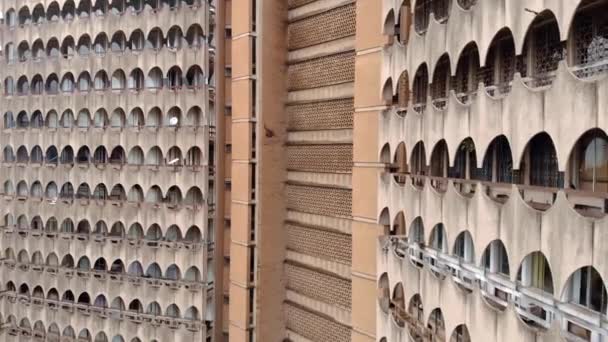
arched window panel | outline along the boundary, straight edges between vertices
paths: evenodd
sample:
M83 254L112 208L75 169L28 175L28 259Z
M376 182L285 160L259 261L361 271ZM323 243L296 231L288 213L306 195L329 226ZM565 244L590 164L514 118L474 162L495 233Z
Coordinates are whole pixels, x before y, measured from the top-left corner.
M33 60L38 61L42 59L45 55L46 54L44 46L42 39L38 39L33 43L32 48L32 56Z
M163 199L163 196L161 190L158 186L154 186L150 188L146 194L145 202L157 205L161 203Z
M19 10L18 15L18 19L19 25L23 27L23 26L28 25L31 23L31 14L29 8L30 7L24 6Z
M155 90L162 89L163 85L163 74L160 68L156 67L152 69L151 69L146 80L146 88L148 89Z
M197 24L194 24L189 27L186 34L186 41L189 47L197 49L202 47L204 43L205 39L205 36L203 30L201 26Z
M182 88L184 80L182 70L178 66L174 66L168 71L167 76L167 84L170 89L175 90L179 90Z
M112 37L110 46L111 48L112 53L121 54L125 52L127 47L127 39L125 34L123 31L119 31L115 33L114 33Z
M124 110L121 108L116 108L112 113L112 115L110 121L110 126L113 128L122 128L125 126L126 118Z
M432 102L435 107L439 109L443 109L447 106L449 90L451 89L450 81L451 75L450 61L448 55L443 55L439 60L435 68L432 84L431 90Z
M144 75L142 70L138 68L135 68L130 74L128 79L128 83L127 85L129 90L138 92L139 91L143 90L144 86Z
M143 239L144 235L142 226L138 223L135 223L130 226L127 234L127 238L131 241L138 241L142 239Z
M125 0L112 0L109 7L109 12L114 15L118 16L123 15L126 9L126 5Z
M413 85L413 98L414 102L413 107L416 112L421 113L425 112L427 101L427 95L429 86L428 71L426 64L422 64L416 72Z
M107 163L108 159L108 154L106 149L102 146L98 147L97 147L93 155L93 163L99 166L104 164Z
M15 85L14 81L12 77L7 77L4 82L5 92L5 96L10 96L14 95L15 91Z
M140 147L136 146L137 147L132 148L128 155L127 162L130 165L142 165L144 162L144 155L142 150Z
M504 28L497 33L493 39L488 51L484 68L482 69L484 85L487 93L491 96L499 96L510 92L513 79L516 68L516 60L514 40L511 32L508 28Z
M68 0L64 3L61 14L64 21L67 22L74 20L75 16L75 5L73 0Z
M61 89L63 93L72 93L74 90L74 84L75 84L73 75L71 73L67 73L69 74L64 75L61 82Z
M75 52L75 44L73 36L69 36L65 38L64 39L61 46L61 54L65 59L69 59L73 57Z
M123 71L119 69L115 71L112 75L111 84L112 90L116 91L120 91L125 89L126 83L126 77L124 71Z
M91 49L92 45L90 36L89 36L85 34L79 38L76 48L76 50L79 56L84 57L88 57L91 52Z
M103 201L107 200L109 196L108 193L107 187L103 184L98 184L94 190L93 195L93 199L99 201Z
M95 13L95 15L99 17L103 17L107 14L109 5L107 0L96 0L93 9L93 13Z
M109 158L109 163L113 164L120 165L124 164L126 160L126 157L124 149L120 146L116 146L112 151Z
M31 91L32 95L41 95L43 92L45 87L44 86L44 82L41 75L38 74L33 77L31 84Z
M146 48L151 50L158 51L164 46L166 42L163 36L163 33L161 29L157 27L154 27L148 34L145 44L146 44Z
M161 118L162 114L160 108L156 107L153 107L148 113L146 120L146 127L153 128L158 128L161 124Z
M44 196L44 190L41 183L38 181L37 181L33 183L33 184L30 191L30 197L40 199Z
M480 69L479 53L475 43L469 43L462 52L459 58L456 71L456 75L454 79L454 89L458 100L466 105L476 98L479 80L478 76Z
M520 66L520 73L525 84L533 88L550 86L555 77L559 62L565 58L566 54L566 43L562 44L560 36L559 27L555 16L549 11L545 11L537 15L529 27L526 36L522 53L522 62Z
M59 42L57 38L52 38L47 42L46 53L47 57L53 59L57 58L61 55Z
M11 29L13 29L17 24L17 15L16 11L12 8L6 11L6 25Z
M94 89L97 91L103 91L107 90L110 86L110 82L106 72L103 70L97 72L94 79Z
M142 0L128 0L126 6L127 6L127 10L134 14L139 14L142 10L143 12L144 5L144 1Z
M78 127L84 129L88 128L91 122L91 117L89 111L84 108L79 111L76 123Z
M31 53L29 45L27 41L23 41L18 45L17 50L18 58L20 62L25 62L29 59L31 58Z
M11 42L5 45L5 55L7 63L10 64L15 63L17 60L17 52L15 48L15 43Z
M608 18L603 15L608 9L608 2L600 0L588 0L584 1L580 1L572 23L568 38L568 63L570 68L577 77L583 79L589 79L597 77L604 74L608 69L608 51L605 47L608 43Z
M81 0L78 5L76 9L76 16L81 19L87 19L89 18L91 14L92 8L91 0Z
M28 115L25 111L21 111L17 116L17 122L16 124L17 128L25 129L28 128L29 124L29 120Z
M30 88L29 82L27 77L26 76L22 76L18 79L17 84L17 95L20 96L24 96L29 94Z
M129 191L127 198L127 201L134 203L139 203L143 202L144 198L144 196L143 191L139 185L134 185Z
M87 200L91 197L91 191L89 185L86 183L81 183L78 187L76 191L76 196L75 194L76 199Z
M96 111L94 115L93 124L95 128L104 128L108 126L109 122L108 115L105 109L101 108Z
M190 67L187 72L185 82L186 80L186 86L190 89L196 90L200 89L204 86L205 82L205 76L200 66L196 65Z
M183 33L180 27L176 25L170 28L167 34L167 43L166 41L167 47L171 50L178 50L182 48L182 46L186 44L185 38Z
M56 183L52 182L50 182L47 186L45 192L45 194L46 198L52 201L56 201L57 198L59 193ZM48 223L47 221L47 225L48 227Z
M105 33L101 33L96 36L96 37L93 44L93 49L96 55L101 56L105 55L106 52L108 48L108 37Z
M131 109L131 110L127 118L127 126L130 127L142 128L145 124L144 114L141 108L136 107L136 108Z
M140 30L135 30L130 36L129 40L127 43L128 48L133 52L137 53L143 51L144 48L146 43L146 39L143 32Z
M45 90L48 95L54 95L59 93L59 80L56 74L52 74L47 77L47 78L45 86Z
M168 189L165 200L168 207L171 208L175 208L179 207L182 203L182 199L183 199L181 190L176 186L172 186Z

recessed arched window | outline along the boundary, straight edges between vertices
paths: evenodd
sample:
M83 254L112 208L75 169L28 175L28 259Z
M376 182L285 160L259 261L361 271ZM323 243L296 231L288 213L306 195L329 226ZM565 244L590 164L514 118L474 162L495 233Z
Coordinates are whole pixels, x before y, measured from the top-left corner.
M32 48L32 57L34 61L38 61L42 59L45 55L45 51L44 44L42 40L43 39L38 39L33 43Z
M59 94L59 76L58 78L56 74L50 74L46 79L46 85L44 86L47 94L52 95Z
M429 85L428 72L426 64L422 64L418 69L415 75L413 86L413 98L414 102L413 107L416 112L421 113L425 111L427 103L427 94Z
M141 30L138 29L131 33L129 40L127 43L128 48L133 52L137 53L143 51L143 50L145 46L145 42L146 40L144 34Z
M29 8L30 7L24 6L19 10L18 17L18 21L20 26L30 25L31 21L31 14Z
M167 37L167 47L171 50L180 50L184 41L185 40L184 35L180 27L176 25L172 27L168 30Z
M79 56L84 57L88 57L91 51L91 49L92 45L90 36L85 34L79 38L76 48L76 50Z
M186 41L189 47L192 48L198 49L199 48L204 44L205 38L203 30L201 26L197 24L194 24L189 27L186 34Z
M195 90L199 89L203 87L205 83L205 77L203 72L200 66L194 65L188 69L185 80L186 85L189 89L193 89Z
M76 14L78 18L83 19L87 19L90 17L92 9L91 0L81 0L78 5L76 9Z
M565 56L565 45L562 46L557 18L549 11L544 11L537 15L528 28L522 53L521 74L523 81L529 86L534 88L547 86L551 84L556 75L556 71L559 63Z
M46 48L46 54L48 58L57 58L61 55L59 42L57 38L51 38L48 42Z
M69 22L73 20L75 17L75 5L73 0L67 0L64 4L62 10L62 14L61 12L62 17L65 22Z
M122 31L118 31L112 36L111 45L111 52L120 54L124 53L127 46L127 42L125 33Z
M93 49L95 53L98 56L104 56L108 48L108 37L105 33L101 32L103 33L98 34L95 39L93 45Z
M181 68L177 66L173 66L168 72L167 75L167 79L169 88L173 90L180 90L183 85L183 74Z
M52 22L58 22L60 17L60 9L58 4L57 1L53 1L47 8L46 17L47 21Z
M157 67L151 69L146 80L146 88L154 90L161 89L163 85L163 74L161 69Z
M74 38L71 36L67 36L63 41L61 47L61 54L65 59L69 59L73 57L74 55L75 49L75 45Z
M414 23L415 31L419 34L424 34L428 28L429 24L430 15L431 9L431 0L417 0L416 3L414 13Z
M118 69L112 74L112 78L111 83L112 90L117 91L124 90L126 85L126 77L124 71L120 69Z
M608 70L608 50L605 48L608 43L608 18L604 15L608 9L608 1L602 0L587 0L580 1L572 22L568 38L568 60L569 66L575 75L582 79L593 78L601 75Z
M139 91L143 90L144 86L144 76L143 71L139 68L135 68L137 69L132 70L129 76L128 81L128 89L132 91Z
M515 46L513 36L511 32L507 27L499 31L493 39L488 52L484 68L484 83L487 93L491 96L499 96L510 92L516 66Z
M563 187L563 178L559 170L557 155L552 139L547 133L539 133L529 141L522 157L519 170L522 184L527 184L536 186L553 187Z
M439 60L436 65L431 86L432 94L431 92L432 99L432 103L436 108L440 109L444 109L447 105L449 92L451 88L450 84L451 74L450 60L447 54L444 54Z
M481 265L485 271L509 279L510 272L509 261L506 249L501 240L493 240L486 248L482 256ZM501 289L493 286L492 283L486 283L482 292L488 303L492 306L500 310L504 310L507 306L509 298L509 294L505 292Z
M457 65L456 74L454 80L454 89L457 99L464 104L470 103L475 97L477 93L479 80L478 77L480 66L479 55L476 43L473 42L466 45L460 56Z
M570 155L568 167L568 187L579 190L597 192L608 192L608 138L602 130L598 129L594 129L587 132L581 136L572 151Z

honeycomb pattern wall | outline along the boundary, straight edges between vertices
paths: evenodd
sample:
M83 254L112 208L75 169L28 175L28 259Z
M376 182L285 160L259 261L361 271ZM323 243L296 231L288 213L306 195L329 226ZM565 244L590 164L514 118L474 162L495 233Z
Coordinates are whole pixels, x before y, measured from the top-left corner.
M335 129L352 128L353 124L354 103L352 98L304 103L291 105L287 106L287 116L289 120L289 129L293 131L316 130Z
M307 227L294 224L286 224L287 236L287 248L293 251L309 255L314 255L326 259L348 264L351 264L352 244L351 237L346 234L325 230L318 228Z
M284 269L287 282L287 288L299 293L303 294L309 297L318 299L328 303L332 303L345 308L350 308L351 304L351 282L347 280L321 272L317 272L307 268L298 266L293 264L287 263Z
M352 4L334 9L328 11L290 24L288 32L289 38L289 49L298 49L354 35L356 30L355 26L356 14L356 8Z
M349 172L352 168L352 145L347 144L341 145L300 145L288 146L288 169L291 170L342 173Z

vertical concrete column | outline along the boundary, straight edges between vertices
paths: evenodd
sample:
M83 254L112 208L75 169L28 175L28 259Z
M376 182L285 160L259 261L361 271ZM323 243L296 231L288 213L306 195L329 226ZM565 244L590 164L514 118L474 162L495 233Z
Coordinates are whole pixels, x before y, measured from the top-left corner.
M224 273L225 269L224 262L225 249L224 220L227 205L224 198L231 196L225 193L226 159L231 157L225 155L226 133L225 108L226 98L226 83L230 81L224 77L226 64L228 60L226 58L226 45L225 41L226 23L226 1L217 1L216 16L215 35L217 40L216 49L216 56L214 73L216 76L216 132L215 155L217 159L216 166L216 177L215 188L217 192L216 201L216 210L214 219L214 223L215 230L214 235L215 239L214 244L215 249L214 254L215 289L214 304L215 317L214 328L214 340L218 342L223 341L224 328Z
M355 78L355 104L353 145L353 189L352 270L352 342L376 342L376 243L378 235L381 234L381 228L377 223L378 207L377 200L379 188L379 176L385 166L379 162L380 141L379 129L382 118L382 113L386 106L382 99L382 90L380 77L382 64L382 51L387 39L382 34L382 2L375 0L357 0L357 20Z
M287 155L286 151L287 131L287 117L284 106L287 95L287 2L283 0L264 0L258 2L259 16L257 22L257 61L256 65L258 88L258 114L256 146L258 152L257 169L258 178L256 192L258 220L256 238L257 260L256 337L256 341L282 341L286 335L283 310L282 306L285 296L285 286L283 278L283 262L285 258L285 242L284 223L286 219L286 202L285 185L287 181Z
M254 0L232 0L232 49L233 53L232 64L232 92L234 101L232 103L232 131L234 139L232 152L232 178L231 229L230 262L229 317L230 322L229 333L230 341L250 341L253 334L253 316L252 312L254 288L254 265L252 261L254 246L251 230L254 225L252 213L255 209L254 199L252 195L252 186L254 179L255 164L254 160L253 139L255 126L254 69L254 51L255 35L253 22L254 18L255 4Z

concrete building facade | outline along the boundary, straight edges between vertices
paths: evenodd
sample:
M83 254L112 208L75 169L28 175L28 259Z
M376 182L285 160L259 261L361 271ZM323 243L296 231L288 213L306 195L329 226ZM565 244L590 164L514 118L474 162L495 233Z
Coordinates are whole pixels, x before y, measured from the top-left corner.
M216 166L216 44L215 29L217 1L192 0L9 0L0 2L3 24L0 30L3 49L0 74L3 89L0 104L3 119L0 143L3 153L0 170L2 200L1 251L0 339L4 341L185 341L211 341L214 331L216 292L214 287Z
M481 0L366 0L232 1L232 57L233 135L229 336L236 341L554 341L601 341L606 339L606 267L603 241L606 207L607 156L605 74L608 57L608 2L604 0L489 1Z

